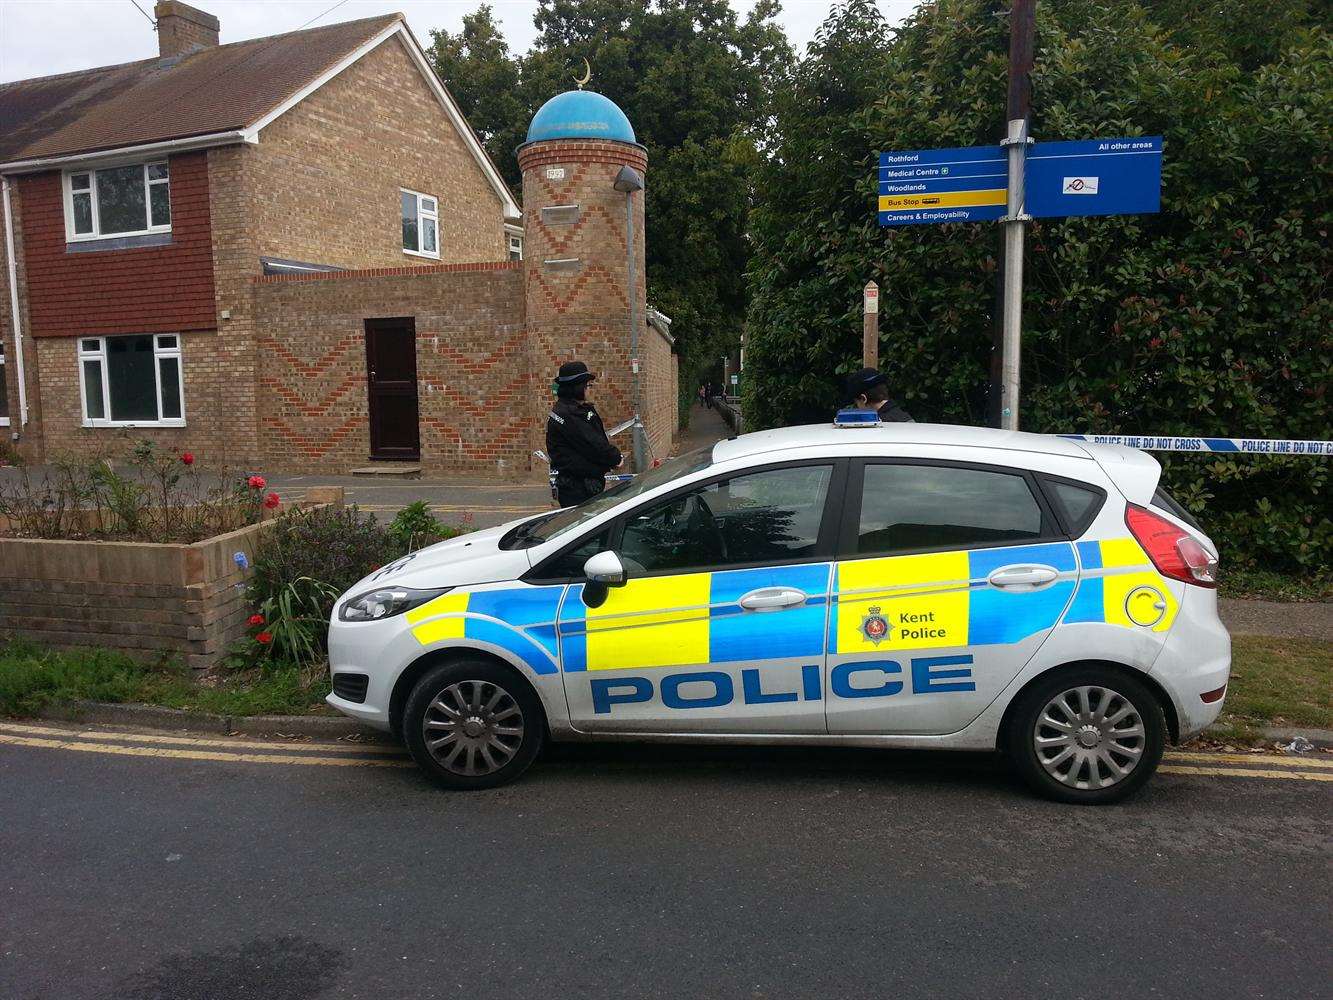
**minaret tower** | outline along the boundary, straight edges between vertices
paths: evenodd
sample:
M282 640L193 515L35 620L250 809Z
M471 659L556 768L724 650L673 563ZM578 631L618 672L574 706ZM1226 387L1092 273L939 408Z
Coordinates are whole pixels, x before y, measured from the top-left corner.
M599 375L591 394L608 428L644 411L645 366L642 341L646 325L643 180L648 159L623 111L605 96L581 89L562 93L546 102L532 119L526 143L517 150L523 181L525 295L530 357L540 391L535 407L541 436L550 402L548 386L561 362L579 358ZM630 430L614 439L626 456L632 454Z

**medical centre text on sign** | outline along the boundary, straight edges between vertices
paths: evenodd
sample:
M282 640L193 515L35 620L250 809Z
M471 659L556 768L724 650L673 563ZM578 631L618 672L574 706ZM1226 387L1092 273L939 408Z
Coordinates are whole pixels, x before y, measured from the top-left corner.
M1160 209L1162 137L1150 136L1033 144L1026 153L1025 212L1031 217L1058 217L1154 213ZM991 221L1005 218L1007 195L1007 154L1000 145L881 153L879 168L879 223L886 226L951 222Z

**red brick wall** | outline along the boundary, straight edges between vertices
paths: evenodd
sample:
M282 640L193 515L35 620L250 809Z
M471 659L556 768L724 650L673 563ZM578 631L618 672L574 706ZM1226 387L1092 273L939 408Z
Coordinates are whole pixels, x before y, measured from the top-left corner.
M426 471L509 477L530 477L530 402L538 392L524 331L522 265L505 262L400 268L254 279L254 303L258 353L260 435L267 467L335 474L368 463L369 427L364 323L366 319L411 316L415 320L421 462Z
M169 157L172 218L171 245L86 252L67 252L61 172L54 171L20 177L17 184L23 207L22 226L30 324L26 332L37 338L202 330L215 328L207 156L200 152Z

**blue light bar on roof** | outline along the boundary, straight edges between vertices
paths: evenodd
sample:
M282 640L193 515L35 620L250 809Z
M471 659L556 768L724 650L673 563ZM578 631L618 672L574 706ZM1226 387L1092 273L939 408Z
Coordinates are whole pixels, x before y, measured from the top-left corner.
M869 409L848 408L839 411L835 416L834 426L842 428L854 428L880 426L880 420L877 410Z

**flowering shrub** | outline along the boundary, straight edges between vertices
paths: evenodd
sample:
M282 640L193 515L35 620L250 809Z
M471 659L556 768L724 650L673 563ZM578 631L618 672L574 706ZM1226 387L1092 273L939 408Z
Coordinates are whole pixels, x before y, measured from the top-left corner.
M58 459L47 469L22 469L17 476L0 482L0 532L30 538L194 542L260 521L264 510L279 506L277 494L261 495L266 480L256 474L240 480L224 470L200 471L192 452L165 449L146 439L135 444L129 454L120 459L83 457Z

